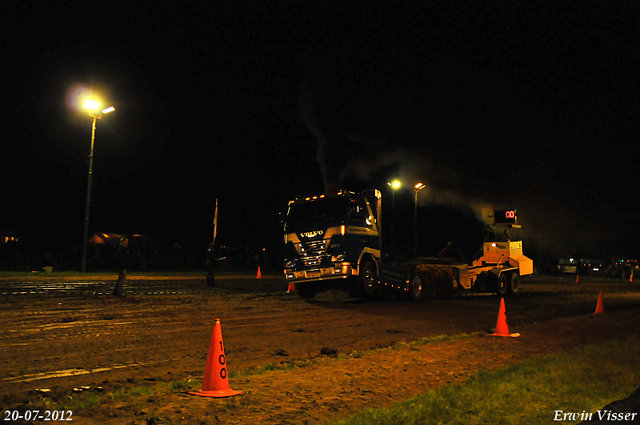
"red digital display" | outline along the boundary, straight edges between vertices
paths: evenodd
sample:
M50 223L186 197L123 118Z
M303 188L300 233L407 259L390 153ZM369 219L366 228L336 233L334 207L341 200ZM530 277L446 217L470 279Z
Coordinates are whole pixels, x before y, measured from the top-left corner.
M495 210L494 213L495 222L498 223L516 223L517 215L517 214L516 210Z

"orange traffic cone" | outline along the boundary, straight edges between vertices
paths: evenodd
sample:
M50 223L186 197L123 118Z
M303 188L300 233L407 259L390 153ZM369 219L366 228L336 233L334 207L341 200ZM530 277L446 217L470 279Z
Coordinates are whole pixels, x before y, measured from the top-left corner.
M294 283L289 283L287 293L294 292L295 292L295 287Z
M260 266L258 266L257 274L257 278L261 278L262 277L261 274Z
M575 283L578 284L580 282L579 278L579 274L576 274L576 279Z
M521 335L518 333L510 334L508 328L504 298L501 299L495 333L491 334L492 336L511 337L518 337Z
M207 363L204 374L202 390L198 392L189 392L189 394L207 397L214 397L218 398L238 395L243 393L240 391L236 391L229 388L227 367L221 329L220 320L216 319L214 326L207 359Z
M603 303L603 292L601 291L599 295L599 296L595 312L593 313L596 314L603 314L605 313Z
M630 274L629 282L633 282L633 270Z

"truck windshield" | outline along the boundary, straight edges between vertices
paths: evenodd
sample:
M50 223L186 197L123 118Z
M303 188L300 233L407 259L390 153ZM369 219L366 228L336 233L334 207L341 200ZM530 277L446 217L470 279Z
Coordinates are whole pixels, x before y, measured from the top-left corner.
M345 220L348 210L348 202L346 198L340 197L336 198L327 198L290 204L287 215L287 219L284 227L285 231L293 232L301 228L301 227L319 223L324 224L334 224L341 223Z

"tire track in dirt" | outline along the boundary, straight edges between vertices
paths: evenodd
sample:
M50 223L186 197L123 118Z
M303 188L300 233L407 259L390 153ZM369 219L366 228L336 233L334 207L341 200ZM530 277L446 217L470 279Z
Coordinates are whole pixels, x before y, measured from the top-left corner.
M336 360L320 361L289 370L278 370L231 380L230 387L244 391L242 396L226 399L209 399L178 393L168 394L145 410L160 416L170 423L237 424L255 423L264 424L317 424L326 419L340 418L366 408L384 407L417 394L448 385L462 384L477 370L491 370L528 358L592 343L630 335L629 324L637 322L637 311L624 311L598 317L591 315L556 319L524 326L521 338L497 338L481 334L455 340L435 342L417 346L406 346L400 349L383 349L367 354ZM80 423L92 424L106 421L115 425L129 423L132 411L121 405L101 407L92 412L95 420L82 418ZM640 335L640 328L634 331Z
M252 292L214 288L198 295L154 296L135 296L122 299L95 296L24 298L15 297L0 310L0 326L11 331L0 334L0 351L9 353L0 359L0 378L17 378L28 374L77 369L87 370L104 369L100 372L38 381L37 387L60 387L60 392L78 385L100 385L109 380L109 389L139 384L149 378L154 381L202 378L214 320L221 318L229 368L232 373L256 366L304 361L323 358L319 351L326 346L343 353L392 346L395 342L416 340L426 336L476 332L491 329L495 324L499 301L490 297L467 297L418 303L398 302L390 299L363 302L347 299L342 295L320 294L314 301L305 301L293 294ZM596 301L590 302L590 295L596 286L583 286L585 297L524 297L506 301L510 328L549 322L559 317L580 315L593 310ZM629 287L622 287L619 293L605 297L608 311L625 307L625 303L638 307L637 288L628 297ZM0 395L24 394L34 388L34 383L13 383L1 386ZM364 389L355 398L370 397Z

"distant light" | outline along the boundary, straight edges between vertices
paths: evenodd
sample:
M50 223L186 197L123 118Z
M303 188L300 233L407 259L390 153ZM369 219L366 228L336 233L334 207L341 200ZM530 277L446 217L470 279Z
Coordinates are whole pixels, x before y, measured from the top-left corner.
M85 108L89 110L96 111L99 109L100 103L97 101L93 99L87 99L84 104L84 108Z
M394 179L393 181L387 183L393 190L396 190L400 188L402 184L398 179Z
M115 107L111 106L107 108L102 110L101 112L104 114L107 114L111 112L115 111Z

